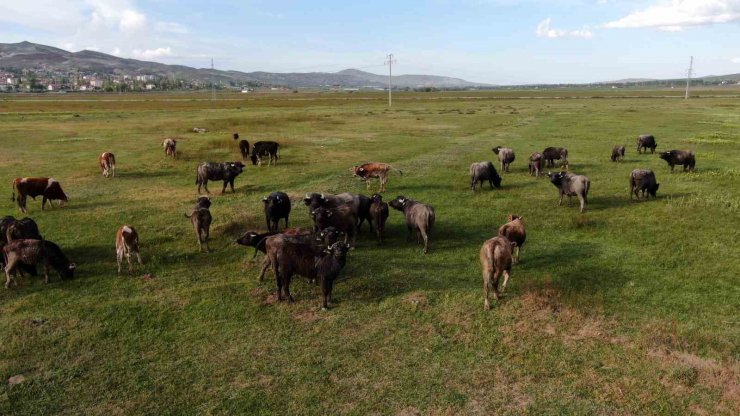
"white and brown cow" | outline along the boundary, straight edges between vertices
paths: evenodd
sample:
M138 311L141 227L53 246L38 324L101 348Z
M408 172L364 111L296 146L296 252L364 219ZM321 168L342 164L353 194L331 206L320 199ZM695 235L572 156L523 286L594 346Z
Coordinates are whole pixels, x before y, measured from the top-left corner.
M386 185L388 181L388 175L391 169L394 169L402 175L402 171L392 167L391 165L385 163L371 162L373 163L368 163L358 166L353 166L350 170L353 174L353 176L359 177L366 182L368 191L370 188L370 184L369 179L376 178L380 181L380 187L379 192L386 192Z
M107 178L108 177L115 177L116 162L114 154L110 152L103 152L99 158L99 163L101 170L102 175Z
M15 178L12 184L12 201L16 201L16 191L18 195L17 199L19 208L23 213L27 212L26 202L28 196L34 199L38 196L43 196L42 203L42 210L45 209L46 200L49 200L51 206L53 200L59 200L66 203L69 199L62 189L60 184L55 178L48 178L39 177L35 178Z
M176 152L177 140L174 138L167 138L163 141L163 145L164 151L166 156L170 156L174 158L176 158Z
M118 272L120 275L121 271L121 267L124 257L127 259L130 274L132 271L131 255L135 256L139 264L143 264L139 252L139 239L138 234L134 227L127 225L122 225L118 230L116 236L116 248Z

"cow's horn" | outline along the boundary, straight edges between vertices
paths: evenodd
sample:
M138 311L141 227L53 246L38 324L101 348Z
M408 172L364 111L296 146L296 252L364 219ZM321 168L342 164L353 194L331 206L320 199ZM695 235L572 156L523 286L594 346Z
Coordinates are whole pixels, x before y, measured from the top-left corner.
M305 198L306 199L310 199L309 193L306 193Z

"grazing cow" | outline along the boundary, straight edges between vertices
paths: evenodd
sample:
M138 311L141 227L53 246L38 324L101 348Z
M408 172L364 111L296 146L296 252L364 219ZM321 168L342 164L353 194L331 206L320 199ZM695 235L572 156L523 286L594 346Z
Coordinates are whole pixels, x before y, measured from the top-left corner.
M638 154L642 154L642 149L646 153L648 148L650 148L653 154L656 148L657 148L657 144L653 135L640 135L637 139L637 148Z
M471 164L469 169L471 181L471 190L475 191L476 183L479 183L482 191L483 182L487 180L491 188L500 188L502 180L491 161L485 161Z
M139 264L143 265L139 252L139 239L137 231L132 226L124 225L118 229L116 236L116 248L118 271L119 275L121 272L121 267L124 257L128 263L129 274L133 271L131 260L131 255L135 256Z
M624 160L625 150L625 146L623 145L615 145L612 150L611 159L612 162L622 161Z
M388 204L382 201L382 196L379 194L374 194L371 198L370 213L371 225L377 237L379 244L382 244L382 239L386 221L389 215L389 209Z
M671 169L671 173L673 173L675 165L682 165L684 171L693 171L695 168L695 156L692 151L680 150L672 150L660 153L659 157L664 160L668 163Z
M21 218L22 219L7 223L5 230L5 234L2 236L6 242L23 239L32 239L41 240L42 238L40 234L38 226L34 220L28 217Z
M509 148L506 148L499 146L496 147L491 150L497 155L500 162L500 167L502 174L505 172L509 172L509 167L511 163L515 160L515 155L513 150Z
M194 127L192 130L193 132L198 133L206 133L207 131L207 129L206 128L202 128Z
M357 230L357 217L351 210L349 206L344 205L331 209L319 207L311 211L311 215L314 220L315 227L319 232L329 227L333 227L345 233L345 242L351 241L351 245L355 246Z
M554 173L548 173L551 183L559 189L559 200L558 205L562 205L563 196L568 195L568 206L571 202L571 197L575 195L578 196L580 203L580 213L584 211L587 200L587 194L590 188L590 181L585 175L576 175L572 173L560 172L556 172Z
M3 252L6 263L4 268L6 279L5 288L8 289L12 280L11 275L20 266L32 267L35 273L35 266L40 262L44 262L45 283L49 282L48 270L50 266L57 271L61 278L73 278L76 265L68 260L59 247L51 241L47 241L32 239L13 240L3 247Z
M212 216L209 209L211 202L209 198L205 196L202 196L197 199L197 202L193 210L190 214L184 214L186 218L190 218L192 224L194 229L199 247L199 252L203 252L203 243L205 242L207 252L210 252L208 241L210 237L210 226L212 222Z
M435 212L432 206L417 202L403 196L399 196L388 203L394 209L404 212L406 223L409 233L408 238L410 239L414 229L417 233L417 245L423 238L424 248L424 254L428 253L428 237L435 222Z
M507 219L507 223L501 226L498 230L498 235L505 237L512 242L516 243L516 255L514 258L514 264L519 263L521 249L526 240L526 232L522 217L517 215L510 214Z
M544 159L542 154L538 152L533 152L529 159L529 163L528 167L530 175L533 176L539 177L543 169Z
M15 194L18 193L18 206L23 213L27 212L26 202L28 195L34 199L38 196L42 196L42 210L44 210L47 199L53 207L53 200L59 200L64 203L68 202L68 198L62 189L60 184L55 178L15 178L12 184L12 196L11 200L15 201L16 197Z
M654 172L648 169L635 169L631 172L630 179L630 199L634 196L639 199L638 192L642 191L643 198L648 198L646 192L656 198L656 193L659 187Z
M385 192L389 174L391 169L394 169L402 175L402 171L399 170L386 163L380 163L375 162L371 163L367 163L359 166L353 166L350 170L355 177L360 177L362 181L366 182L368 191L370 188L370 183L369 179L376 178L379 180L380 186L379 192Z
M269 157L268 162L268 167L272 162L275 166L279 157L279 143L272 141L259 141L253 144L252 149L251 160L253 165L257 165L261 166L263 156L264 157Z
M101 170L102 175L107 178L108 177L115 177L116 162L114 154L109 152L105 152L100 155L99 159L99 163Z
M546 162L546 166L553 167L555 160L561 160L561 166L567 169L569 165L568 158L568 150L564 148L558 147L548 147L542 152L542 156Z
M283 192L274 192L263 198L265 218L268 230L271 231L278 231L280 219L284 219L286 229L288 226L288 222L291 209L291 202L287 194Z
M196 185L198 185L198 193L201 193L201 187L205 188L206 192L210 193L207 187L208 180L223 180L223 185L222 194L225 193L227 185L230 185L233 193L235 193L234 186L234 179L243 172L245 166L242 162L236 161L234 162L227 162L221 163L205 162L198 166L196 174Z
M163 145L164 151L166 156L170 156L174 158L176 158L177 152L176 153L177 140L174 138L167 138L163 141Z
M500 235L484 242L480 251L480 261L483 275L484 293L484 310L490 310L489 294L492 289L495 301L499 299L500 293L504 292L511 274L512 260L512 248L517 244ZM504 277L503 285L499 293L499 281L502 273Z

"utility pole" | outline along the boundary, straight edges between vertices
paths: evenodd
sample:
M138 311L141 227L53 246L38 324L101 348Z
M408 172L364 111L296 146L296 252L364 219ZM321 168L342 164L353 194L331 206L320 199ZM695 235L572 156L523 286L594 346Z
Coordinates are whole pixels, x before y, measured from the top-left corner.
M216 100L215 87L214 78L213 80L214 69L213 58L211 58L211 88L212 92L211 101L215 101Z
M691 56L690 61L690 65L687 73L687 77L685 95L685 99L689 99L689 94L690 82L692 74L693 66L693 56Z
M388 89L389 94L388 98L389 102L389 107L393 106L392 105L392 65L397 62L396 61L393 54L392 53L387 55L386 60L384 64L389 66L389 70Z

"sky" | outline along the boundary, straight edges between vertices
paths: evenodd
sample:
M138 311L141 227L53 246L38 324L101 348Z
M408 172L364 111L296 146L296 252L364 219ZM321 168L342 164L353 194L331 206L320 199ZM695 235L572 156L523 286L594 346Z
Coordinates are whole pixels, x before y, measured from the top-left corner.
M351 67L377 73L388 73L383 64L388 52L395 55L394 74L427 74L453 76L476 82L499 84L589 82L633 78L684 78L692 54L695 72L698 76L740 73L740 0L427 0L328 1L245 0L0 0L0 43L28 41L75 51L90 49L122 57L208 68L213 57L216 68L225 70L287 72L334 72Z

